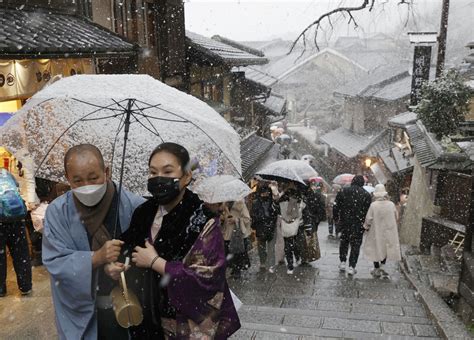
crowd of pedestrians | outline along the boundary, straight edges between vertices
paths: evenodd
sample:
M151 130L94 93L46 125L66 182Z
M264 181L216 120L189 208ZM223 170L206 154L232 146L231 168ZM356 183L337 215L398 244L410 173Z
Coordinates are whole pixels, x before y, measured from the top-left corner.
M9 246L21 292L28 295L32 288L31 271L25 226L32 220L32 230L42 241L42 246L34 245L33 251L41 254L43 263L50 274L57 329L60 339L160 339L195 338L204 335L209 339L226 339L241 326L227 282L228 275L238 280L251 264L249 254L255 242L261 270L274 274L278 264L286 264L286 273L293 276L296 266L307 266L321 258L318 236L320 221L328 221L329 237L339 240L340 270L355 276L361 245L365 257L374 264L371 274L375 277L389 277L384 267L386 261L400 261L400 247L398 239L398 211L382 184L377 184L372 195L363 188L366 180L363 176L354 176L351 184L344 187L334 185L325 193L322 181L311 178L304 184L289 180L277 181L255 177L252 194L246 198L230 202L205 202L187 188L192 181L192 163L186 148L174 143L162 143L150 155L147 188L152 196L146 199L116 188L99 149L86 143L69 149L64 159L64 172L71 190L52 200L50 192L42 195L41 202L30 215L24 206L20 219L2 220L2 242L0 252L0 297L6 294L6 274L5 247ZM128 314L130 324L124 328L119 316L116 289L126 286L117 282L126 278L134 301L126 302L140 309L140 321L134 324ZM17 238L10 242L9 233Z

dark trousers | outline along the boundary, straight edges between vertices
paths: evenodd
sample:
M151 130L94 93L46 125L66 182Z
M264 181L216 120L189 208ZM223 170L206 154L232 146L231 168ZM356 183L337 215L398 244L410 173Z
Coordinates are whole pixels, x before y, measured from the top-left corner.
M0 290L6 291L7 265L6 247L8 246L9 251L12 257L14 267L17 279L19 289L23 292L27 292L32 289L32 273L30 256L24 221L19 222L5 223L0 222Z
M354 225L345 225L342 229L341 239L340 240L339 256L341 262L346 262L349 249L349 245L350 247L349 266L355 268L357 263L363 238L363 230L362 226Z
M285 237L284 240L284 248L285 256L287 263L287 267L290 271L294 269L294 263L293 256L295 257L297 261L298 261L300 257L299 250L297 242L298 242L298 236L295 236L291 237Z
M334 226L334 219L331 217L329 215L327 220L328 222L328 228L329 234L333 234Z
M107 309L97 309L98 333L98 340L129 340L129 333L127 329L121 327L116 320L115 314L113 308Z
M380 264L385 265L386 263L386 259L382 260L384 261L378 262L374 262L374 268L380 268Z

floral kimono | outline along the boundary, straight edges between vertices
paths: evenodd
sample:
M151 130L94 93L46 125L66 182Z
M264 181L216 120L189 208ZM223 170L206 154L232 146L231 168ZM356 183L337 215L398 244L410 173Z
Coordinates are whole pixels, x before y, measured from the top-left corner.
M164 277L149 269L132 268L126 275L132 289L138 295L144 311L144 320L142 324L131 329L132 338L141 339L226 339L240 328L240 322L232 300L225 276L226 262L223 237L219 225L219 219L207 210L195 194L186 191L183 200L171 211L164 216L161 227L153 243L158 254L167 261ZM151 226L159 207L153 200L149 200L135 211L129 230L123 236L126 252L131 252L136 245L143 246L145 240L149 235Z

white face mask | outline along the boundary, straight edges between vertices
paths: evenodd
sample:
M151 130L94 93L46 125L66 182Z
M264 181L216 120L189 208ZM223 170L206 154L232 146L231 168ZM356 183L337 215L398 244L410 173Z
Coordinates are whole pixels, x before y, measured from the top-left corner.
M101 201L105 194L107 189L107 182L97 185L89 185L76 188L72 189L73 193L80 202L86 206L91 207L97 205Z

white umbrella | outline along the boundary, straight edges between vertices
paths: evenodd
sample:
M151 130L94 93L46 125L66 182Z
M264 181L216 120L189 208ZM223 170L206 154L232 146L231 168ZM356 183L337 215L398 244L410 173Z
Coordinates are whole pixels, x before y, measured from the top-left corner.
M240 176L241 168L239 136L226 120L208 105L194 97L177 90L158 81L147 75L77 75L59 80L34 95L27 104L0 128L0 145L4 146L18 158L35 176L56 181L65 181L63 167L63 158L67 148L82 143L90 143L97 146L102 152L107 163L113 165L113 177L117 180L120 176L126 118L130 117L130 129L126 146L124 169L124 186L138 193L146 193L147 162L152 150L163 141L181 144L198 160L204 175L229 174Z
M364 189L369 193L373 193L375 190L376 189L372 186L363 186L363 190Z
M257 170L257 174L264 178L274 180L289 180L301 183L306 185L305 181L309 180L312 177L318 176L318 174L307 162L300 160L281 160L272 163L266 166L262 170L258 171Z
M240 200L249 195L252 191L244 182L230 175L220 175L206 178L199 182L192 190L198 195L200 199L207 203L216 203L236 201Z

